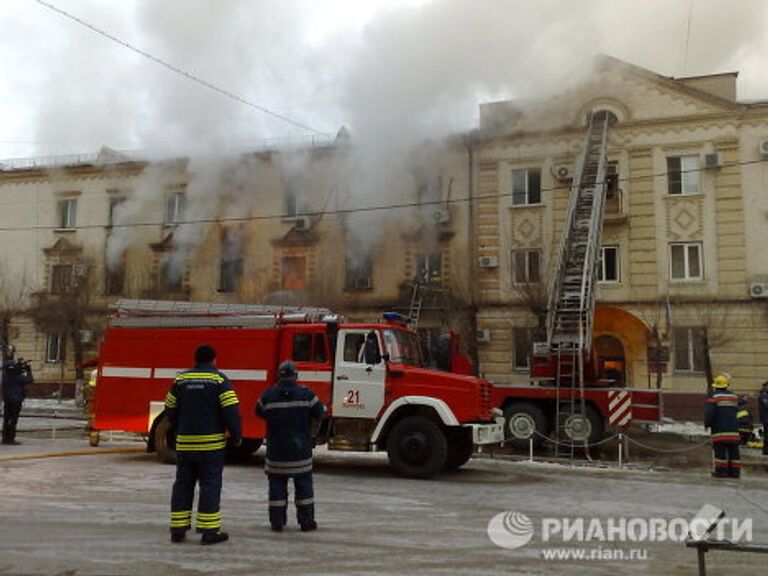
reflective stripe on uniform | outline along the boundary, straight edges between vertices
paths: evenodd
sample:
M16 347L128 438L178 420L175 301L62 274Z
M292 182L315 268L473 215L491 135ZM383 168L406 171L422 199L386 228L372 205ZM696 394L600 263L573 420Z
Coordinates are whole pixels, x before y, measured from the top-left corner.
M175 408L177 404L177 399L173 393L169 391L166 396L165 401L165 406L169 408Z
M224 382L224 378L220 375L215 373L207 372L188 372L177 375L175 379L176 381L193 380L213 380L219 383Z
M282 475L296 475L312 471L312 458L311 458L299 461L285 462L274 461L267 459L265 461L265 471L270 473Z
M219 400L222 407L225 407L237 404L239 403L236 393L232 390L228 390L219 394Z
M305 506L314 504L314 498L307 498L309 499L297 500L295 501L295 505L298 506Z
M217 434L199 435L178 435L176 439L176 450L181 451L210 451L224 449L226 446L225 436L222 432Z
M171 513L170 528L186 528L191 526L191 522L192 510L186 510L184 511L172 511Z
M311 407L319 401L315 396L314 400L294 401L275 402L264 404L262 406L264 410L277 409L291 408L296 407Z
M287 500L283 499L285 500L270 500L268 505L270 506L268 507L286 507L288 503Z

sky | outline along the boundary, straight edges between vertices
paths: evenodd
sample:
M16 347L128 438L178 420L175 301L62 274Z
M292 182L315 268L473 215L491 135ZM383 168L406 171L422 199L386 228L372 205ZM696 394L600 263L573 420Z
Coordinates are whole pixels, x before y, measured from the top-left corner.
M246 147L266 142L301 141L324 135L332 137L342 125L371 142L467 129L477 122L479 102L509 98L534 98L551 93L584 74L595 54L604 53L673 77L739 70L739 98L768 100L768 71L763 62L768 50L768 1L745 0L417 0L44 0L113 36L256 105L273 111L304 127L271 116L189 80L63 16L35 0L1 0L0 5L0 159L88 152L101 148L182 150L186 147Z

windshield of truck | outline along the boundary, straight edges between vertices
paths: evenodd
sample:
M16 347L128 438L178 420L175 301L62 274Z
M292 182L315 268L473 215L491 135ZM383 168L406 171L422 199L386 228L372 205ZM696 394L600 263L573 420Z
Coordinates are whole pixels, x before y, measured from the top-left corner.
M383 331L384 342L386 350L391 362L411 365L416 366L423 366L419 340L417 335L406 331L388 329Z

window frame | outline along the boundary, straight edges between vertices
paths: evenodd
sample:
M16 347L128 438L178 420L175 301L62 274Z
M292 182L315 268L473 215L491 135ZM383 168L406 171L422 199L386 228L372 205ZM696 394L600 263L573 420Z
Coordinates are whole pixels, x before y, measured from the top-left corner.
M510 171L510 183L512 202L512 206L536 206L542 204L542 187L541 183L542 175L542 170L539 168L515 168ZM531 174L536 172L538 179L538 190L535 191L538 195L538 199L534 202L531 201ZM516 174L525 173L525 182L523 191L516 190L515 186ZM523 201L519 201L522 195Z
M528 327L513 327L512 331L513 341L512 368L513 372L526 372L531 370L531 361L533 346L534 328ZM522 345L527 345L527 351L525 355L525 364L520 364L519 359Z
M702 326L689 326L687 327L674 327L672 332L673 352L673 372L683 374L702 374L706 372L706 359L704 355L703 344L703 338L706 334L706 327ZM685 331L685 359L687 367L679 367L680 354L682 353L681 347L677 345L679 341L678 335L681 331ZM696 335L699 335L698 344L700 348L697 356L697 344ZM696 365L697 358L700 358L700 365Z
M541 282L541 257L542 251L539 249L522 249L518 250L510 250L511 273L510 277L512 284L517 286L531 284L537 284ZM523 266L525 279L519 280L517 274L518 269L517 262L519 256L524 256L524 262ZM535 279L531 279L532 273L532 267L531 256L536 255Z
M598 282L605 284L617 284L621 282L620 246L616 245L608 245L600 247L598 262ZM606 279L605 253L610 250L614 251L615 255L615 269L616 279Z
M244 260L242 252L242 242L238 239L239 231L224 228L222 232L219 259L219 278L217 291L221 293L232 293L236 292L242 280L244 271Z
M58 230L74 230L77 226L77 198L62 198L57 201Z
M437 286L442 285L443 281L444 260L442 251L436 251L432 252L419 252L414 255L414 267L418 278L426 281L426 283Z
M186 208L186 191L173 191L166 198L165 204L164 223L171 226L181 224Z
M46 332L45 364L56 364L60 363L64 360L63 355L63 337L61 332ZM56 352L56 358L51 357L52 343L54 337L56 342L55 348Z
M671 282L699 282L705 280L704 268L703 247L702 242L670 242L668 252L669 260L669 277ZM675 247L683 247L683 262L684 274L681 278L674 275L674 259L673 252ZM689 251L691 247L696 247L698 256L697 261L699 272L699 276L692 276L690 273L690 262Z
M694 154L682 154L667 156L666 160L667 168L667 194L670 196L689 196L696 195L701 193L701 183L700 178L701 166L699 156ZM678 167L674 168L670 165L677 161ZM694 163L694 166L685 166L690 162ZM695 185L695 190L686 188Z
M350 291L365 291L373 289L373 259L370 254L366 254L362 258L348 253L345 260L345 290Z

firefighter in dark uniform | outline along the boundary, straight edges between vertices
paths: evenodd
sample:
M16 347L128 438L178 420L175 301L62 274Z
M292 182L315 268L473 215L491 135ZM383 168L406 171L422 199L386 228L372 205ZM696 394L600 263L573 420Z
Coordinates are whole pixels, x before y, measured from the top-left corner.
M739 448L740 440L739 429L737 417L737 396L729 390L730 378L727 374L720 374L715 379L712 385L712 394L707 400L704 423L705 427L710 429L714 456L714 468L712 475L716 477L725 477L740 478L741 465Z
M758 416L763 428L762 445L762 455L768 455L768 381L763 383L758 396Z
M297 518L302 531L316 530L312 469L312 457L313 441L311 433L312 420L319 421L325 415L325 408L311 389L296 384L297 374L294 362L284 361L278 368L278 383L264 391L256 407L256 414L267 421L267 450L265 469L269 483L269 518L272 530L281 532L287 521L288 480L293 477Z
M33 381L31 370L29 364L20 359L18 361L14 359L15 349L13 345L9 345L7 349L7 358L2 368L3 406L3 417L2 444L9 445L17 445L21 443L15 439L18 420L26 394L25 386Z
M176 437L177 470L172 492L170 529L172 542L177 543L184 541L191 525L195 486L199 483L200 488L196 520L196 531L202 533L201 544L214 544L228 540L228 533L221 531L220 499L222 484L222 473L227 441L224 432L229 432L231 442L235 445L241 444L241 420L237 397L227 377L214 367L215 349L203 344L195 352L195 368L181 373L176 378L165 400L165 410L171 421Z
M740 436L742 445L746 445L753 440L754 426L753 419L749 407L749 397L745 395L740 397L737 404L737 418Z

